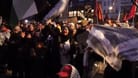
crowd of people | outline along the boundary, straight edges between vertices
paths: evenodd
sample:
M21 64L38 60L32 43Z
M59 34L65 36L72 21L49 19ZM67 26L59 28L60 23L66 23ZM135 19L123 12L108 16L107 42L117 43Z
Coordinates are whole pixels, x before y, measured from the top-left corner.
M91 28L93 25L91 21L86 24L78 23L71 23L55 22L51 20L49 20L44 23L39 22L21 23L21 22L12 28L11 28L6 24L1 24L0 29L0 73L4 74L8 72L8 77L15 78L60 78L60 76L58 73L63 66L67 64L71 64L72 65L78 70L80 77L81 78L90 78L94 77L92 73L92 69L95 61L103 61L103 59L91 50L91 48L86 49L87 45L84 39L87 39L88 34L87 29ZM108 26L118 27L114 24L111 25L111 21L109 20L103 25ZM88 55L87 59L89 59L89 62L84 61L84 57L86 50ZM68 78L70 77L66 77L64 78Z
M12 77L15 78L56 78L59 76L55 73L59 72L60 68L66 64L71 64L75 66L79 71L80 75L84 74L83 73L83 51L86 46L87 45L79 45L78 39L78 35L86 31L85 26L81 27L82 26L78 24L77 26L73 23L60 23L58 22L56 23L50 20L45 23L36 22L34 23L20 23L15 26L16 27L10 28L9 28L7 24L1 24L0 29L0 59L0 65L6 69L12 72ZM2 72L5 72L5 70L2 70Z

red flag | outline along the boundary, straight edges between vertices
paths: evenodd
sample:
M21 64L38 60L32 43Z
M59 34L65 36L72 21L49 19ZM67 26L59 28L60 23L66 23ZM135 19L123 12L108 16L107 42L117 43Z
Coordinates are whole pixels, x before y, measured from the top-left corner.
M100 3L98 3L98 16L99 20L103 20L103 18L102 7Z
M136 9L137 8L136 5L133 4L129 13L126 19L127 20L131 19L131 18L135 17Z
M127 21L127 19L128 13L125 13L123 17L123 21Z
M103 21L103 18L102 7L100 3L96 1L96 4L94 12L95 10L95 14L98 19L99 20Z
M97 4L98 4L97 0L95 0L95 4L94 11L94 15L97 16L97 6L98 8Z

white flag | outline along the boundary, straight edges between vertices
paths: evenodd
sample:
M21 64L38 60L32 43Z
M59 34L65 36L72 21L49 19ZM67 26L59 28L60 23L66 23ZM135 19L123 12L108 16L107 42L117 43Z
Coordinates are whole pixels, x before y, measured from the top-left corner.
M36 5L34 0L13 0L13 6L15 11L19 21L20 20L21 20L34 15L38 13Z
M54 9L53 7L51 11L50 9L50 12L43 18L46 20L54 16L58 16L64 11L67 6L69 2L69 0L61 0L55 5Z
M101 56L106 60L108 64L116 70L119 70L121 68L122 60L134 61L138 61L138 46L137 48L138 40L138 30L133 28L118 28L108 27L97 25L89 31L90 34L88 40L87 40L89 48L90 47L92 47L95 52Z

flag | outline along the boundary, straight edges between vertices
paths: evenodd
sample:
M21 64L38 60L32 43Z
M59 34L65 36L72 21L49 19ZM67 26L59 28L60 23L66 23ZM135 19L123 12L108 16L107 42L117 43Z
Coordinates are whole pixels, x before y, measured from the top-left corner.
M138 6L138 2L137 4L138 0L131 0L131 1L134 5Z
M95 16L99 19L98 20L104 21L103 20L103 16L102 7L100 3L98 2L97 1L97 0L96 0L95 4L96 3L94 11Z
M15 26L19 20L20 21L21 21L25 19L31 20L32 19L38 21L42 21L45 15L49 14L47 13L61 0L8 0L10 1L6 0L1 0L1 8L3 11L1 12L2 16L4 16L7 22L8 23L12 25L13 26ZM3 8L4 6L5 8L5 9Z
M13 0L13 6L16 14L18 18L18 20L21 20L34 15L38 13L38 11L34 0Z
M47 15L46 13L46 16L43 18L46 20L50 18L55 16L59 16L61 13L62 15L62 13L65 9L67 6L69 2L69 0L59 0L59 2L54 6L56 7L51 8L53 9L49 11Z
M136 5L133 4L127 17L126 20L128 20L135 17L136 9L137 9ZM137 1L138 1L138 0L137 0Z
M89 31L89 35L87 41L88 47L92 47L93 50L99 55L103 57L110 66L116 70L120 70L121 69L122 61L123 60L127 60L132 62L133 61L138 61L138 46L137 48L138 40L138 33L137 29L131 28L132 29L128 28L116 28L108 27L97 25L95 26Z
M98 3L97 0L95 0L94 4L95 2L94 11L94 15L97 16L97 9L98 5L97 7Z
M127 21L127 19L128 13L125 13L122 19L123 21Z
M44 16L45 16L51 11L53 7L58 4L60 0L49 0L51 1L47 0L14 0L12 1L12 5L11 9L12 7L11 12L11 20L14 19L15 16L17 19L18 20L22 20L30 18L32 18L38 21L39 21L43 20ZM59 9L58 7L57 9Z

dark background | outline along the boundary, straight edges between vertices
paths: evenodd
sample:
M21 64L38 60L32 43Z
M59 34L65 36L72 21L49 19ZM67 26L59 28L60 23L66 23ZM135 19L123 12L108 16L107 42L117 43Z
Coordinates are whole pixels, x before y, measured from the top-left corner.
M43 18L54 6L59 0L34 0L36 3L38 11L38 14L31 17L34 19L39 21L43 19ZM10 22L11 16L10 17L12 8L12 1L14 0L0 0L0 16L4 17L3 18L3 20L5 20L8 24Z
M7 20L5 21L9 22L10 14L11 10L12 0L0 0L0 16L2 16L4 20Z

